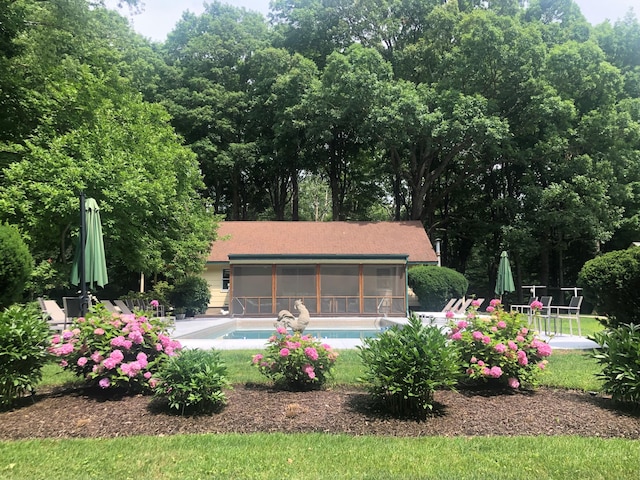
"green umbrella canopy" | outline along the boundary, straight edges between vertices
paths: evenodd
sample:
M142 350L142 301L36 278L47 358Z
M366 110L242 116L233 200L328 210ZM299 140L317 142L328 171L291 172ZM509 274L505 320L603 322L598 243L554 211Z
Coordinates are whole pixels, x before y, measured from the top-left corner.
M106 262L102 230L99 208L97 202L92 198L88 198L85 203L86 235L84 262L85 282L90 284L90 288L94 289L96 284L103 288L108 282ZM71 283L77 286L80 282L79 268L81 251L81 240L79 239L75 254L72 268Z
M496 282L495 291L496 295L501 296L507 292L511 292L515 291L515 286L513 281L513 277L511 269L507 252L503 251L501 254L501 256L498 269L498 273Z

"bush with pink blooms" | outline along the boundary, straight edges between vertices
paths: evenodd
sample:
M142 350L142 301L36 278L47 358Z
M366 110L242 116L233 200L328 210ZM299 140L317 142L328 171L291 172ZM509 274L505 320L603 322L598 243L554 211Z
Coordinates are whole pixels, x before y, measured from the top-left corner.
M157 379L153 377L165 361L181 349L180 343L167 336L167 325L163 320L139 315L112 314L104 309L99 309L75 320L70 328L53 336L49 350L53 354L59 357L61 366L79 375L91 386L97 385L103 389L114 388L148 392L154 389Z
M499 300L493 299L487 309L487 315L479 315L475 304L468 310L466 318L461 320L451 320L449 324L450 330L449 337L460 350L462 358L463 383L486 383L492 385L507 386L513 389L528 389L537 386L540 372L547 366L547 357L553 352L549 345L535 336L535 332L529 327L527 317L520 314L505 312ZM540 307L532 305L534 312Z
M274 381L276 385L284 389L293 390L308 390L322 387L330 374L338 355L330 346L311 336L299 333L289 334L284 327L279 327L276 333L269 338L265 354L260 353L253 356L252 363L264 375Z

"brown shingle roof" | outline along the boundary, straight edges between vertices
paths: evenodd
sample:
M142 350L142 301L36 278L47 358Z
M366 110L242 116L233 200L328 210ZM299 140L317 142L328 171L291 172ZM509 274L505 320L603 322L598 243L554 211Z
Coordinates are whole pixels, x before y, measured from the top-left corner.
M436 255L421 223L417 221L399 222L284 222L262 221L222 221L218 231L218 240L213 244L208 262L229 262L229 255L360 255L384 255L393 254L408 255L409 263L437 262Z

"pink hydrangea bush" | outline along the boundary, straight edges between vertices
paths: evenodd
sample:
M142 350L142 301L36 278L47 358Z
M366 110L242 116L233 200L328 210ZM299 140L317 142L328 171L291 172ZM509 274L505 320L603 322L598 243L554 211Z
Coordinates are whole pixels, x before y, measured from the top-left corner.
M52 337L49 351L60 359L60 365L80 376L90 385L97 385L102 388L123 388L134 391L152 391L157 381L154 377L164 362L180 350L181 346L179 342L171 339L167 334L167 324L160 319L137 315L113 314L102 309L75 320L70 328Z
M264 354L259 353L253 356L252 363L262 374L271 379L278 385L284 388L292 390L307 390L323 386L334 365L338 355L330 346L311 336L298 333L288 334L285 328L279 327L276 333L270 337Z
M483 382L495 385L507 386L513 389L523 389L534 388L538 383L539 374L547 365L547 359L552 353L551 347L545 342L536 337L534 332L529 326L525 316L504 311L500 300L494 298L487 309L488 315L479 315L476 306L472 306L464 320L449 322L450 331L449 338L460 348L464 378L472 383Z

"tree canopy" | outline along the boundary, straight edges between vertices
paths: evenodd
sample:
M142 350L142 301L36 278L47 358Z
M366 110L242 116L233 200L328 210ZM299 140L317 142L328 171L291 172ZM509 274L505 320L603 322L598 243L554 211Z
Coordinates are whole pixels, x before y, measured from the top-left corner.
M430 236L443 238L443 263L467 275L473 291L490 294L501 250L509 250L518 284L534 282L557 287L573 284L582 265L602 251L625 247L639 238L640 26L632 14L612 24L589 25L573 0L517 1L309 0L273 1L269 17L213 0L201 15L185 13L164 43L151 43L137 36L119 14L83 0L17 0L0 4L0 220L18 224L37 263L52 257L62 268L70 260L79 190L96 197L103 209L111 260L121 271L177 276L196 270L212 239L216 214L231 219L421 220Z

